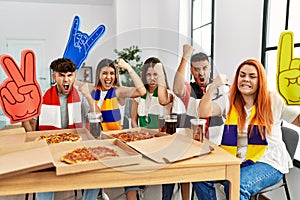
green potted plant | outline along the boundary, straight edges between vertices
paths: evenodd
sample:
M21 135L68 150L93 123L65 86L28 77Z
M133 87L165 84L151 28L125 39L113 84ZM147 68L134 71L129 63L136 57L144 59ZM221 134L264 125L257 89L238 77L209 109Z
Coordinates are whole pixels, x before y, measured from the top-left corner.
M139 54L141 51L137 45L133 45L128 48L123 48L123 50L119 51L116 49L113 51L117 54L117 58L120 59L122 59L131 65L133 69L140 77L141 75L141 69L142 63L141 58L139 55ZM121 78L121 84L125 86L134 86L134 85L129 75L125 70L121 69L119 71Z
M117 55L117 59L122 59L131 65L133 69L141 78L142 66L142 62L140 57L139 54L141 51L137 45L133 45L128 48L123 48L123 50L119 51L116 48L114 51ZM126 102L126 103L123 109L124 115L123 125L123 129L129 128L131 127L130 122L130 116L132 103L132 99L127 97ZM120 76L120 81L123 86L129 86L134 87L134 85L129 75L125 70L121 69L119 70Z

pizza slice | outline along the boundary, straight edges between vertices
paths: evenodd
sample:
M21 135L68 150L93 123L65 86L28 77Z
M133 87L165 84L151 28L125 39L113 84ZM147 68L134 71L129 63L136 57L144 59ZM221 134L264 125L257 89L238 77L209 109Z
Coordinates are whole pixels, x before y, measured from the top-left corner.
M54 134L42 135L36 138L35 140L37 141L41 140L45 140L48 144L52 144L66 142L64 143L73 142L77 142L82 140L81 136L79 134L73 133L69 133L66 132L62 133L58 133Z
M64 155L60 160L69 164L75 164L80 163L93 161L107 159L117 157L119 157L119 155L117 151L111 148L110 148L103 146L98 146L94 147L85 147L77 148L71 151Z

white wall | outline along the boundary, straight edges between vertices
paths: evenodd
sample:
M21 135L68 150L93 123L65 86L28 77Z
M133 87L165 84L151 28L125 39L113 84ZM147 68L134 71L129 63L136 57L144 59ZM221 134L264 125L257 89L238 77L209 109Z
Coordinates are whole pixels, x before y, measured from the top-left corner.
M228 0L224 1L216 1L215 20L215 56L214 60L217 73L226 73L231 81L236 68L242 61L251 58L260 60L261 48L263 5L263 1L259 0L245 0L241 1L237 0Z
M139 46L142 51L141 56L143 61L151 56L159 57L163 62L168 72L168 80L170 85L172 85L174 76L178 61L179 15L178 16L180 1L166 0L162 1L158 0L124 0L120 1L115 1L116 7L116 27L118 35L116 39L118 50L128 47L134 44Z
M67 41L69 37L70 30L74 16L79 14L81 21L80 31L90 34L101 24L105 24L107 27L107 31L101 39L98 42L92 50L86 61L86 65L95 66L102 56L114 56L113 50L115 46L114 40L109 40L111 35L116 35L115 22L115 14L111 5L102 6L98 5L82 5L60 4L32 3L24 3L6 2L0 1L0 14L1 12L0 25L1 29L0 34L0 54L7 53L7 48L6 43L7 39L29 39L31 40L36 39L45 41L44 50L45 55L36 55L37 59L43 56L46 58L42 65L36 68L43 69L47 72L45 76L47 83L49 83L49 65L52 60L62 56L64 52ZM19 53L18 57L20 57L22 49L18 49Z

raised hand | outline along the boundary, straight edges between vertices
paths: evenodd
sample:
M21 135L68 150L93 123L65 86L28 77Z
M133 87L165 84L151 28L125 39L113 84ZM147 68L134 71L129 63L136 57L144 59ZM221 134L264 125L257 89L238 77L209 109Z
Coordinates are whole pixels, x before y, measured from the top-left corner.
M21 67L19 68L12 57L5 54L0 56L0 63L8 78L4 80L0 86L0 92L1 106L4 113L10 120L11 124L28 120L40 114L40 110L42 103L42 95L39 84L36 79L36 61L34 52L30 50L23 50L21 56Z
M162 63L157 63L156 65L155 63L154 70L157 72L158 76L164 76L163 67Z
M77 80L75 80L75 85L78 86L78 90L82 93L83 96L87 98L87 97L91 97L91 94L88 83L79 81Z
M117 66L119 67L117 68L123 69L128 71L128 72L132 70L132 67L126 62L122 59L121 58L118 62Z
M294 58L293 52L294 48L294 33L289 31L285 31L281 33L278 47L277 60L277 72L276 76L277 80L277 89L279 93L285 100L287 105L300 105L300 92L299 94L300 88L300 58Z
M192 55L194 51L194 49L191 45L187 44L184 44L183 47L183 56L185 59L189 59Z
M77 16L75 16L73 22L71 29L69 38L63 57L71 59L76 65L76 69L78 70L80 69L82 64L87 57L89 52L91 49L93 47L100 37L102 37L106 30L105 25L102 24L98 26L90 36L86 33L79 31L80 23L80 18Z

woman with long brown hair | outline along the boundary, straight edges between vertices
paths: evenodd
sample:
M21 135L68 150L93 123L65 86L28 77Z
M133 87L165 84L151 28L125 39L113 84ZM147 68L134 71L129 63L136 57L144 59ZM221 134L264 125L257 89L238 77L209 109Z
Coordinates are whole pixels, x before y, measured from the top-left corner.
M284 120L300 127L300 108L296 106L290 107L286 106L282 98L274 92L268 91L265 71L261 63L256 60L250 59L243 62L238 66L229 94L222 97L212 102L211 95L215 89L221 85L226 84L228 78L224 75L220 75L214 80L212 85L202 99L199 105L199 113L200 117L218 116L224 114L226 118L220 146L233 155L241 159L240 192L240 200L247 200L261 190L276 183L282 178L284 173L288 173L290 167L292 167L292 161L282 140L281 124L283 119ZM210 182L201 182L193 183L198 199L217 199L213 185L215 181ZM227 198L228 200L228 181L223 181Z

